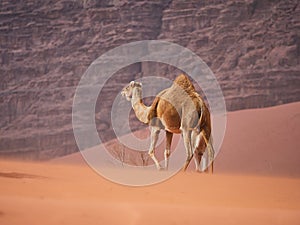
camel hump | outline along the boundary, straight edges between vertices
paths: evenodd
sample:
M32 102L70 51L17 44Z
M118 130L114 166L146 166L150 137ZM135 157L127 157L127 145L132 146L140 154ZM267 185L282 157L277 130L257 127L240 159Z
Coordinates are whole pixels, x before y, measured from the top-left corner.
M179 86L184 90L188 92L195 92L195 88L194 86L187 76L183 74L178 75L174 81L175 84Z

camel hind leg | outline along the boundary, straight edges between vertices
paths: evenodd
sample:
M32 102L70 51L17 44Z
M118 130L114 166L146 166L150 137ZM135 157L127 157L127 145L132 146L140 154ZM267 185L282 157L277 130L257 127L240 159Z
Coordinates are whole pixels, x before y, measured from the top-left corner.
M191 131L189 130L183 130L182 134L184 142L184 144L186 151L186 161L183 167L183 171L186 171L187 168L192 158L193 158L193 154L191 142Z
M203 150L204 145L202 144L200 135L197 131L193 130L192 131L191 138L192 146L193 150L194 148L194 157L195 169L197 172L201 172L201 170L200 166L203 154L205 147Z
M208 172L213 173L214 171L214 162L215 152L211 141L211 137L210 139L207 146L208 150L208 154L209 162L210 163L208 168Z
M200 166L203 154L202 152L197 149L194 151L194 156L195 168L196 172L201 172L201 170Z
M206 172L213 173L213 168L214 170L213 166L214 160L214 152L215 154L212 143L212 138L209 139L209 141L205 133L206 132L201 131L203 139L204 139L207 149L208 153L208 162Z

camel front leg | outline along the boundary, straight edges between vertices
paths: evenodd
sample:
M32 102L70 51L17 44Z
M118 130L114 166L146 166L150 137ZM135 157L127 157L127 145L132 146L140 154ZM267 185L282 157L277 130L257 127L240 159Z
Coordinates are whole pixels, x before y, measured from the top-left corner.
M151 140L150 147L148 153L150 157L151 157L155 164L158 170L161 170L161 167L156 157L155 156L155 149L159 134L160 130L159 128L155 127L151 127L151 135L150 140L151 138L150 142Z
M171 144L173 135L174 134L168 131L166 131L166 148L164 153L165 163L165 169L168 170L169 158L170 154Z

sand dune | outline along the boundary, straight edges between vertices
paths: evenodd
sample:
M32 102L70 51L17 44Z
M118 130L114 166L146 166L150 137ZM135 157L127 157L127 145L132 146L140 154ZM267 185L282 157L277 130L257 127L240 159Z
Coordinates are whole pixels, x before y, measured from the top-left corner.
M275 176L279 176L300 177L300 168L299 164L300 156L300 102L274 107L259 109L254 109L231 112L227 113L227 125L224 140L215 162L215 169L216 173L241 174ZM67 164L85 164L80 152L57 159L52 162ZM142 130L134 135L142 137L149 134L149 130ZM157 150L157 154L163 155L164 143ZM173 145L177 142L180 135L174 135ZM112 141L110 145L118 145L118 141ZM193 168L192 162L189 168Z
M299 164L300 160L300 102L274 107L259 109L253 109L228 113L228 122L224 141L219 155L216 160L216 169L218 172L247 174L281 176L300 177L300 168Z
M76 154L55 161L42 163L7 161L0 161L0 224L6 225L21 224L144 224L245 224L299 224L300 218L300 201L299 140L300 102L287 105L257 110L251 110L229 113L227 131L221 151L216 160L216 170L214 175L201 174L192 172L180 173L164 182L155 185L144 187L131 187L115 184L99 176L80 159L80 155Z

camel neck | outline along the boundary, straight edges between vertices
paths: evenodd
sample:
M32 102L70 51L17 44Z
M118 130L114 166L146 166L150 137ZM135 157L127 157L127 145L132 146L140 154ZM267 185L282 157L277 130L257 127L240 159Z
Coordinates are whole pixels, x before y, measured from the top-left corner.
M142 103L142 90L139 88L134 88L132 94L132 98L131 103L132 101L132 107L138 103Z
M148 115L149 107L145 106L142 100L142 90L139 88L134 88L133 90L131 102L132 103L132 107L137 117L140 121L144 123L148 123Z

